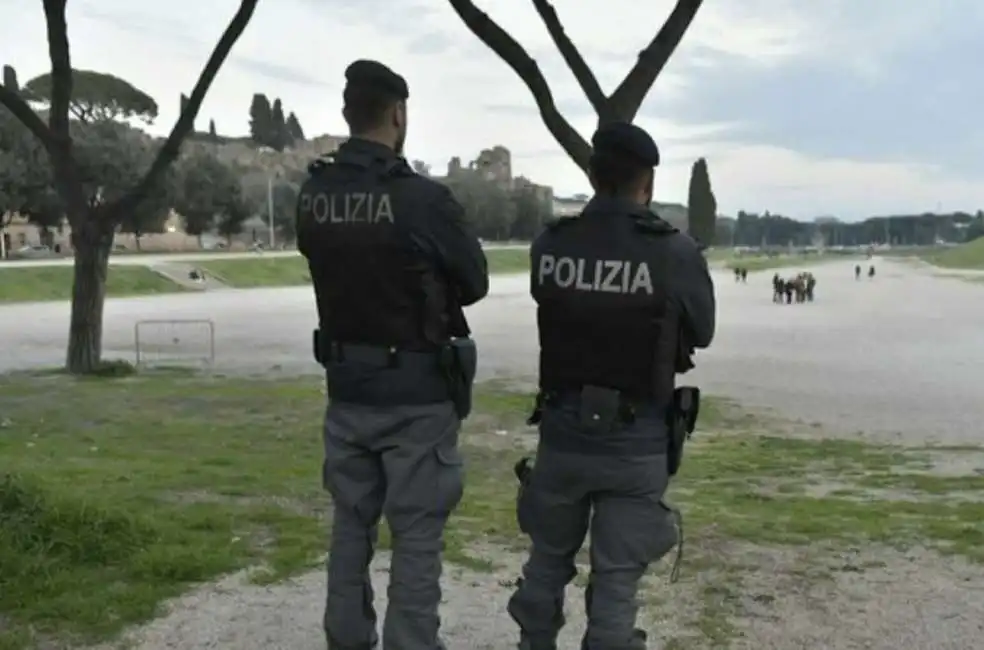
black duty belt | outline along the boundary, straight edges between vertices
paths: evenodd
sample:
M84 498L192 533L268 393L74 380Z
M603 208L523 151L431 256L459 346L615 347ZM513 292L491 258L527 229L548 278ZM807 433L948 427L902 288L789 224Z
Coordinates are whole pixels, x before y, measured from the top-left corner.
M568 389L566 390L542 390L537 393L533 411L527 420L527 424L531 426L538 424L541 420L544 406L553 406L569 399L574 399L581 394L581 389ZM637 406L641 402L621 393L618 403L618 419L626 424L630 424L636 420Z
M401 349L395 346L382 346L334 341L325 341L316 330L314 337L314 352L316 361L321 364L352 362L381 367L414 369L419 368L429 370L437 368L439 357L436 351L414 351Z

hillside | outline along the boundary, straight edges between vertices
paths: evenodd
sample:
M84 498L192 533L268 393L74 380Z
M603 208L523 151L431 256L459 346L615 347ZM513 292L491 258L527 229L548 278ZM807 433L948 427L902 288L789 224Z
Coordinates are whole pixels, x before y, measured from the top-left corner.
M933 252L925 255L923 259L930 263L940 267L958 269L984 269L984 236L972 241L946 250Z
M313 160L322 155L335 151L345 138L331 135L323 135L297 144L281 152L265 147L259 147L247 138L223 138L219 143L197 138L185 142L185 151L205 148L215 153L220 159L229 164L237 164L256 169L263 169L275 176L290 176L297 172L304 171Z

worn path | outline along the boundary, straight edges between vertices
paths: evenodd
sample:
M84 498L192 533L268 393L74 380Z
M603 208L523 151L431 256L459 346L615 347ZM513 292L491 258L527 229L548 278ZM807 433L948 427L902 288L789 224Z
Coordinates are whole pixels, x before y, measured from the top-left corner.
M926 437L952 442L981 442L980 422L984 421L984 400L979 399L984 353L984 285L936 275L931 269L878 259L879 275L873 280L853 280L853 262L834 262L817 266L817 302L783 307L770 302L771 272L751 273L746 284L736 285L728 272L715 272L720 305L718 338L712 349L699 355L694 378L708 391L735 397L748 406L769 408L849 434L859 431L898 442ZM109 300L105 318L105 356L133 358L135 322L148 319L204 319L214 322L216 362L220 371L315 373L318 369L310 357L310 331L316 321L312 293L306 286ZM482 354L482 376L534 377L536 360L535 316L525 276L496 276L491 297L468 311ZM61 364L68 319L68 304L62 303L0 306L0 370ZM144 329L144 342L165 363L170 355L205 356L208 330L199 324L150 326Z

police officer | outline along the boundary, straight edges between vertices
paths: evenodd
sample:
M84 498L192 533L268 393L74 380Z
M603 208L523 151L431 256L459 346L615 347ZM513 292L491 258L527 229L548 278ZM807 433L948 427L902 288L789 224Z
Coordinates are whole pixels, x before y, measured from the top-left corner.
M532 539L531 553L507 609L520 628L520 650L556 650L556 637L563 623L563 590L576 574L575 558L590 531L591 572L586 596L587 626L582 646L585 650L645 650L646 634L635 628L637 586L649 564L666 554L679 541L676 520L662 499L681 450L673 444L677 421L692 431L696 406L678 407L673 376L689 368L690 352L710 345L715 327L715 296L707 265L694 240L678 232L649 209L659 151L647 132L628 123L603 125L594 136L590 172L595 194L580 216L555 222L532 245L531 293L536 303L540 346L538 407L531 420L540 422L536 461L525 482L517 507L521 527Z
M413 172L401 154L406 135L408 87L404 79L379 62L360 60L347 67L343 114L352 135L331 158L316 161L300 191L297 215L298 248L308 261L320 320L314 343L316 360L325 367L330 402L325 416L323 481L333 500L333 524L328 565L328 592L324 622L329 650L368 650L379 645L369 569L381 516L386 516L392 535L389 600L382 634L386 650L435 650L443 647L438 637L442 538L446 521L463 496L462 462L458 450L458 430L469 409L477 355L461 308L481 300L489 292L487 262L478 239L464 221L463 210L446 187Z

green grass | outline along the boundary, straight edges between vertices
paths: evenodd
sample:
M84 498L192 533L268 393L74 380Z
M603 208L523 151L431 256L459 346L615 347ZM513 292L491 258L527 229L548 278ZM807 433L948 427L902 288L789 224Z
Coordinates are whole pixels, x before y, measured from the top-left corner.
M265 257L259 255L255 258L219 259L197 262L194 266L201 268L229 286L237 288L250 288L305 285L311 283L305 260L301 257ZM12 265L0 270L0 304L20 302L66 300L71 298L73 271L71 266L35 266L18 268ZM122 297L179 292L184 290L181 286L146 267L135 265L110 265L106 291L109 297ZM491 249L486 252L490 272L495 274L528 272L529 267L529 254L527 249Z
M72 266L49 266L19 267L11 266L0 269L0 303L65 300L71 299L73 272ZM145 267L111 265L107 276L107 295L111 297L121 297L167 293L181 291L181 286Z
M980 238L971 242L943 250L935 250L920 256L926 261L936 266L946 268L979 270L984 268L984 238Z
M302 257L268 257L258 256L254 258L220 259L203 261L195 264L230 287L247 288L303 285L311 282L306 260ZM529 254L527 249L491 249L486 251L490 274L527 272L529 268Z
M246 567L263 567L255 579L268 582L316 566L325 549L329 501L320 488L321 443L319 429L325 402L319 379L208 378L173 372L108 379L75 379L59 374L0 376L0 622L0 648L7 650L51 639L85 641L109 637L126 625L157 615L159 603L199 582ZM699 431L688 448L681 473L673 482L668 499L684 508L691 572L706 539L726 539L773 545L842 544L924 545L984 561L984 478L936 473L935 464L981 452L973 448L909 449L865 445L859 442L786 437L788 425L745 412L727 401L705 400ZM502 431L524 432L531 397L488 383L476 392L476 410L462 433L462 450L467 462L467 492L446 533L447 559L479 570L493 567L474 550L488 544L521 551L526 541L515 529L513 464L532 438L497 435ZM725 608L709 605L700 625L705 636L726 637Z

